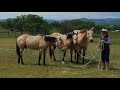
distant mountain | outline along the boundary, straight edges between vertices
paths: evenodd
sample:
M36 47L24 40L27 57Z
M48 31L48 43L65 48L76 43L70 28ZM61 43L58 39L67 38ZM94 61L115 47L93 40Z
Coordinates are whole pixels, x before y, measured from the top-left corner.
M81 21L89 21L93 22L98 25L120 25L120 18L112 18L98 19L90 19L84 18L80 18ZM63 22L65 20L57 20L47 19L43 19L46 20L50 23L55 22ZM0 19L0 22L3 22L7 19Z
M120 18L111 18L99 19L92 19L82 18L79 20L85 21L89 21L93 22L98 25L120 25Z
M81 21L89 21L93 22L98 25L120 25L120 18L112 18L98 19L90 19L84 18L80 18ZM56 22L61 22L65 20L52 20L46 19L49 23Z
M50 23L57 22L61 22L65 20L55 20L47 19L43 19L46 20Z
M0 22L3 22L7 19L0 19Z

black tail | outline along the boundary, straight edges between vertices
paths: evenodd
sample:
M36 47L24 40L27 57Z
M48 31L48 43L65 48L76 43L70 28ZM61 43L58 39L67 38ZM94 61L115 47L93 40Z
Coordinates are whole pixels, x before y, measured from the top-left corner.
M18 56L19 58L20 56L20 47L19 49L18 45L16 41L16 52Z
M50 59L52 59L52 52L51 47L49 47L49 51Z

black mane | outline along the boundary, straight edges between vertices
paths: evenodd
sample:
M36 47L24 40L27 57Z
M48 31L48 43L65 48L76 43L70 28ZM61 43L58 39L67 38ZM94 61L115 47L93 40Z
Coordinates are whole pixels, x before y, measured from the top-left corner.
M49 36L50 35L45 35L44 38L45 41L48 42L52 42L52 43L56 42L57 38Z
M71 39L73 35L73 34L74 33L70 32L65 35L67 35L67 39Z
M84 29L79 31L81 32L79 33L83 33L87 31L87 29Z

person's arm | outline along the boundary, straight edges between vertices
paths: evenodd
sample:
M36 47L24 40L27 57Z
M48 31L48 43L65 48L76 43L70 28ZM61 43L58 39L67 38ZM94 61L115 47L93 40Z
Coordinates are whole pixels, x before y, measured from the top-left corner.
M97 46L96 47L96 48L100 48L100 39L99 42Z
M108 36L108 40L107 41L103 41L105 44L109 44L110 46L111 42L111 41L109 37Z

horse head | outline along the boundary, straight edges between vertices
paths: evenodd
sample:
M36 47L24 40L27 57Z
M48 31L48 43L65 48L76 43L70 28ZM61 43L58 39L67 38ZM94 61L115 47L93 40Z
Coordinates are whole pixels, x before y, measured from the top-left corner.
M59 46L63 44L63 41L61 37L57 38L56 39L56 45Z
M73 30L73 44L75 44L76 46L78 37L78 32L74 32Z
M93 40L93 28L92 28L88 30L87 31L87 37L92 44Z
M49 35L44 35L44 40L47 42L51 43L55 43L57 40L58 39Z

